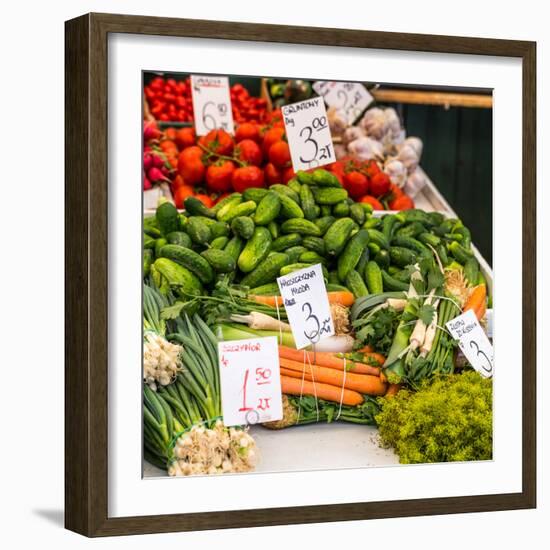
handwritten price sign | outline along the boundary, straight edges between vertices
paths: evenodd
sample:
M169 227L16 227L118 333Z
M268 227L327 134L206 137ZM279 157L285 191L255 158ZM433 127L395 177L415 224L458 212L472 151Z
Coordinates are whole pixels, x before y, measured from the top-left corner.
M321 265L317 264L313 266L296 271L277 280L283 301L297 349L300 349L315 343L326 337L334 335L334 327L331 315L330 308Z
M196 135L205 135L210 131L216 129L223 129L232 135L234 132L234 127L229 88L229 82L228 77L191 75L191 86Z
M283 419L282 400L277 342L277 337L260 338L218 343L220 378L223 421L226 426L253 424Z
M458 342L461 350L474 369L480 373L483 377L492 377L494 368L494 354L492 345L483 329L479 323L473 311L469 310L450 321L446 323L446 327L452 335Z
M324 99L325 103L329 106L345 112L348 123L352 124L374 99L362 84L350 82L342 82L318 81L313 84L313 89Z
M294 171L305 170L332 163L336 160L330 132L326 110L323 100L317 97L281 107Z

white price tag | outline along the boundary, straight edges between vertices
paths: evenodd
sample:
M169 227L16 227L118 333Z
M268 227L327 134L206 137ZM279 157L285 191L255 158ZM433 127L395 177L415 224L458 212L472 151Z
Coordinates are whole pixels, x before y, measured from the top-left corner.
M234 127L229 87L229 78L220 76L209 76L191 75L191 85L195 128L196 134L200 136L206 134L210 131L216 129L223 129L232 135L234 132Z
M322 98L316 97L296 103L284 106L281 108L294 171L310 169L332 163L336 160L325 106Z
M317 81L312 85L315 92L321 96L329 107L333 107L346 113L347 121L351 125L368 106L374 99L373 97L362 84L358 83L348 82Z
M277 279L278 284L297 349L301 349L312 344L335 333L321 265L317 264L313 266L299 270Z
M220 380L223 421L226 426L253 424L282 419L283 415L277 337L269 337L232 341L218 342Z
M451 334L458 342L461 350L474 369L480 373L483 377L492 377L494 368L494 354L492 345L472 310L469 310L446 323L447 328Z

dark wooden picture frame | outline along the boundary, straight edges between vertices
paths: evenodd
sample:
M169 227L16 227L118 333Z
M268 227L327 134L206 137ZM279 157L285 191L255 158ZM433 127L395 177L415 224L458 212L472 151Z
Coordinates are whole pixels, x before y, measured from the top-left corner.
M66 22L65 33L65 70L66 86L65 109L65 262L66 342L65 365L65 524L67 528L87 536L99 536L289 524L532 508L536 506L536 271L536 213L536 47L535 42L271 25L104 14L88 14ZM109 33L120 33L319 45L513 57L522 59L523 89L523 271L522 460L522 491L518 493L280 508L114 518L108 516L108 421L107 398L108 362L108 321L107 98L107 45Z

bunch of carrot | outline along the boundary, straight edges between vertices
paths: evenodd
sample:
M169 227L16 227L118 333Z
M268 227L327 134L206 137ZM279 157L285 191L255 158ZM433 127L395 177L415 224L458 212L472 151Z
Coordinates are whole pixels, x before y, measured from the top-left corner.
M348 307L354 304L355 299L354 295L348 291L332 291L327 293L329 304L337 304ZM259 303L273 307L279 306L283 306L283 298L280 296L258 295L249 295L249 299L253 300Z
M370 364L347 360L332 353L298 350L284 346L279 346L279 355L282 393L290 395L311 395L319 399L355 406L364 402L363 394L375 396L385 395L388 386L385 378L380 369L386 358L379 353L369 352L365 354L365 358Z

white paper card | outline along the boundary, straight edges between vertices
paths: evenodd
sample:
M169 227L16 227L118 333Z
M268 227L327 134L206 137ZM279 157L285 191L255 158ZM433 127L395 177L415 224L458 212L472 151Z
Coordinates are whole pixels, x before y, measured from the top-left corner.
M200 136L206 134L210 131L216 129L222 129L233 135L234 131L234 127L228 77L218 76L209 76L191 75L191 85L195 128L196 134Z
M284 106L281 108L294 171L310 169L332 163L336 160L324 102L319 96L296 103Z
M321 264L316 265L299 270L277 279L278 284L297 349L301 349L329 336L334 335L334 327L331 315L329 302L323 276Z
M282 419L282 399L277 338L269 337L232 341L218 342L221 395L223 420L226 426L253 424Z
M492 345L472 310L468 310L445 324L451 334L458 342L461 350L474 369L480 373L483 377L492 377L494 368L494 354Z
M328 106L344 112L350 126L368 106L374 99L373 97L362 84L351 82L318 81L313 84L314 91L320 95Z

